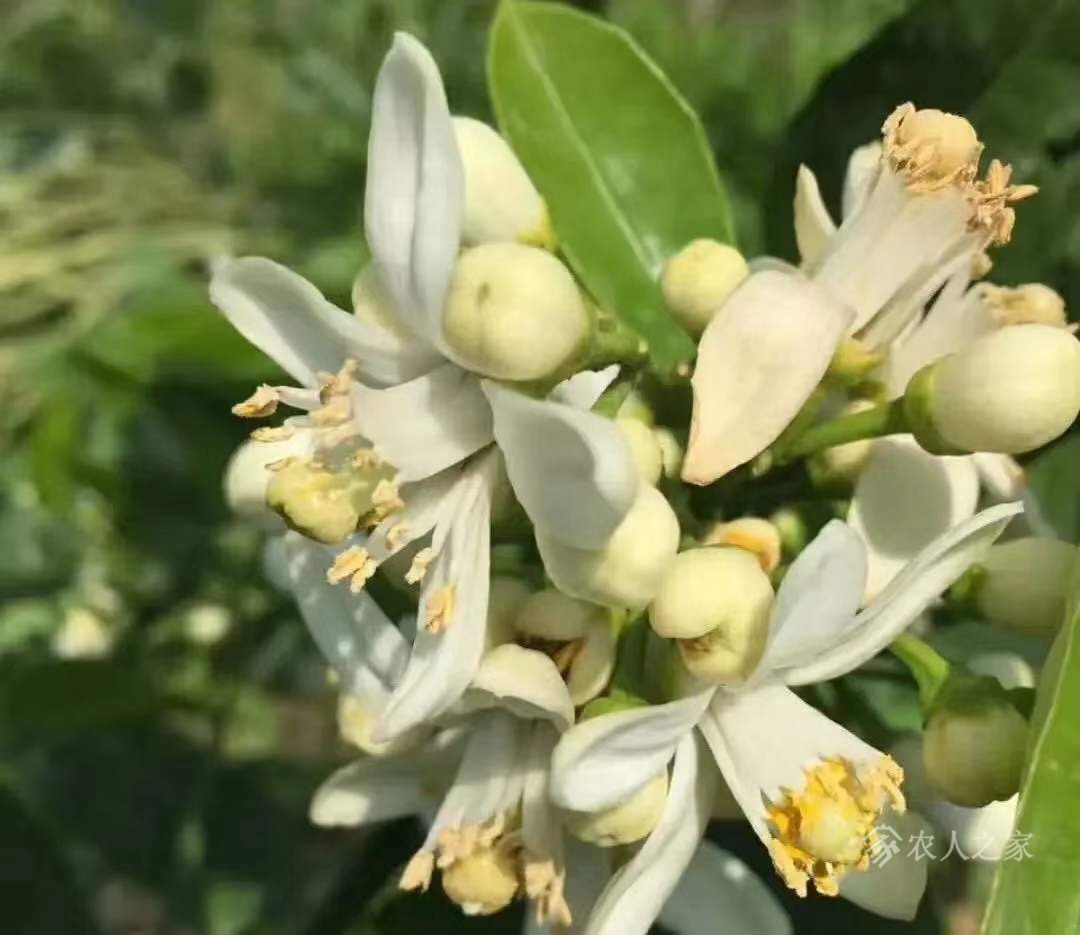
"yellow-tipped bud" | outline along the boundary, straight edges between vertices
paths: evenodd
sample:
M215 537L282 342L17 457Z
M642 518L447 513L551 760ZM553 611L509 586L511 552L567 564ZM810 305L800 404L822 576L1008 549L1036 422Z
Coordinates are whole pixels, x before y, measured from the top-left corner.
M518 866L507 849L498 845L482 849L455 861L442 871L442 886L448 897L460 906L466 915L491 915L506 907L513 900L519 889Z
M654 486L641 485L629 511L603 548L593 551L570 547L538 530L535 536L546 570L561 592L598 604L642 609L649 603L659 586L661 577L677 551L680 533L677 517L665 498Z
M588 338L590 316L572 275L556 257L538 248L510 243L492 243L468 249L460 256L452 278L443 313L443 331L445 339L463 365L476 372L493 378L518 381L539 379L558 371L580 352Z
M662 271L661 288L668 308L681 325L694 335L700 334L727 299L749 274L747 263L739 251L732 247L707 238L693 241L668 260Z
M611 847L633 843L646 837L658 824L666 802L668 787L668 777L666 770L657 775L624 801L612 807L594 812L564 811L564 820L571 833L581 841L603 847Z
M758 517L746 516L731 521L714 524L704 538L704 545L727 545L737 547L755 554L765 574L771 574L780 564L782 545L780 532L772 522Z
M615 424L628 446L640 478L647 484L655 485L659 480L663 467L662 454L653 430L637 419L620 417L615 419Z
M1039 538L1021 538L992 546L982 563L982 572L976 587L975 600L983 615L992 622L1023 632L1047 635L1053 634L1063 622L1070 578L1077 559L1078 551L1076 545L1058 540Z
M1062 328L1068 325L1064 300L1054 289L1039 283L1030 283L1011 288L986 285L981 286L981 296L994 322L999 326L1026 324L1040 324Z

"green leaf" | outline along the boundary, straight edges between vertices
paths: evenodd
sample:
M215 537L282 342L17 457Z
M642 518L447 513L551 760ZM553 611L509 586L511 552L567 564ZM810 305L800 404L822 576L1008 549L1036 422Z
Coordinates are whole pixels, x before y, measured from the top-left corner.
M732 238L728 201L716 171L700 121L660 71L624 31L563 5L503 0L492 27L488 66L490 91L500 126L545 198L566 257L600 304L622 318L648 341L653 367L665 374L694 355L694 343L667 313L656 281L664 261L694 238L709 237L728 243Z
M1075 808L1076 790L1080 781L1080 633L1080 574L1074 574L1072 596L1064 625L1057 638L1041 679L1032 720L1028 764L1020 796L1014 841L1026 843L1029 856L1017 855L1020 859L1004 859L1000 862L983 926L983 935L1039 935L1080 930L1080 901L1074 883L1080 876L1080 811Z
M1080 433L1073 433L1038 455L1027 467L1030 487L1036 498L1043 516L1064 540L1080 543L1080 485L1076 482L1080 473Z

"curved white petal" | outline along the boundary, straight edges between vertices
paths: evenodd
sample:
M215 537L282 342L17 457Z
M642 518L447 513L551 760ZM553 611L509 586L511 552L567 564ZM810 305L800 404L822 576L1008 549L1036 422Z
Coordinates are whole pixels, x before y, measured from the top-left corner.
M438 68L426 49L412 37L399 32L379 72L372 104L372 121L368 149L368 171L365 198L365 230L380 279L393 301L397 313L419 334L441 349L441 310L459 246L464 200L464 173Z
M403 637L368 594L329 584L326 579L331 557L329 550L296 533L290 531L282 539L288 580L302 616L323 655L338 674L343 688L365 700L377 710L385 703L390 691L401 677L407 660L408 648Z
M941 457L925 452L911 436L900 435L874 441L868 462L856 484L847 520L866 543L868 562L866 599L874 597L927 545L974 514L979 496L978 475L970 457Z
M336 373L348 357L356 360L361 372L380 380L398 371L397 349L399 342L385 331L367 326L326 300L314 285L285 267L264 258L246 257L222 262L215 268L210 286L210 298L239 332L305 387L318 388L318 372Z
M836 226L830 215L822 197L816 176L806 165L800 165L796 179L796 188L794 200L794 220L795 236L800 258L804 267L812 267L824 252L829 240L836 231Z
M1013 501L1023 498L1027 490L1027 479L1023 467L1010 455L986 452L977 452L970 456L975 465L981 484L987 495L995 501Z
M973 563L977 561L997 538L1011 519L1022 511L1021 503L997 505L985 510L943 535L923 549L857 617L835 645L826 647L816 659L786 671L783 677L788 685L799 685L834 678L857 667L881 650L913 621Z
M581 410L590 410L617 377L620 371L619 365L613 364L599 371L588 370L582 371L557 384L548 396L549 401L566 404Z
M880 141L875 141L856 148L849 158L845 175L842 200L842 210L844 219L859 210L877 178L880 171L882 159L882 146Z
M638 486L638 476L628 447L612 420L559 403L535 400L487 380L480 383L490 402L494 418L494 435L505 459L507 472L516 495L535 526L555 538L574 547L596 549L602 547L629 510Z
M943 846L937 849L937 856L941 858L955 834L958 848L970 859L993 861L1000 860L1015 825L1019 793L1007 800L993 802L981 808L966 808L938 799L929 804L928 811L934 819L948 834L947 838L940 842Z
M601 715L578 723L561 738L552 758L552 798L559 806L579 811L595 811L623 801L657 774L671 758L681 739L691 732L712 696L713 690L709 689L695 695L672 702Z
M866 550L858 534L847 524L833 519L792 563L779 588L771 615L769 641L755 677L766 679L771 671L797 664L816 654L823 644L834 645L837 634L850 626L861 604L866 580Z
M413 481L428 477L462 460L492 441L492 420L490 407L475 377L453 364L446 363L437 369L404 383L386 389L373 389L358 383L353 383L354 418L361 432L370 440L381 457L397 468L402 481Z
M929 834L928 822L919 813L909 810L902 815L890 810L883 814L879 826L881 835L899 845L900 850L882 862L873 862L865 872L848 872L840 879L840 895L861 908L886 918L910 921L914 918L926 888L929 859L924 856L919 860L913 856L911 843L920 833Z
M435 532L432 547L437 554L426 575L419 610L419 625L408 664L373 732L375 741L389 740L444 712L461 697L477 670L484 647L489 586L491 499L497 461L492 451L465 469L447 498ZM435 633L425 625L431 604L447 588L452 588L452 607L442 627Z
M250 440L242 443L231 456L225 470L224 487L226 501L232 510L245 519L255 520L267 530L281 530L285 527L279 516L266 505L266 489L272 474L267 465L289 456L304 456L310 452L314 443L314 437L308 429L298 427L291 437L278 441L264 442Z
M558 738L557 732L548 724L537 724L532 729L524 755L526 767L522 793L521 810L522 840L529 858L535 860L554 859L559 866L563 864L564 842L563 825L549 794L551 753Z
M708 484L756 456L771 444L796 415L824 376L840 339L846 334L854 314L804 277L765 270L750 276L733 294L709 323L700 341L696 368L692 380L694 399L690 435L682 472L683 479L694 484Z
M565 730L574 722L574 707L564 681L553 661L543 653L513 644L504 644L488 652L483 658L470 686L466 699L472 707L499 706L522 718L551 720L560 731Z
M663 927L676 935L718 935L718 918L723 918L723 930L750 935L792 935L792 923L777 898L759 876L742 861L705 839L694 854L674 891L665 904L660 916Z

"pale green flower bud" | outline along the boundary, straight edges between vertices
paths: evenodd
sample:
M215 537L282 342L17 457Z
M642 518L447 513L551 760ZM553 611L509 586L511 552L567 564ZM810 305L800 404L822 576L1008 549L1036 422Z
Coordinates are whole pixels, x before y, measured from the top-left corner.
M649 603L658 588L661 577L677 551L680 533L677 517L665 498L654 486L641 485L629 511L603 548L593 551L568 546L537 529L536 539L547 572L561 591L584 600L604 605L642 609Z
M498 379L520 381L544 378L568 364L584 347L589 333L589 314L571 272L556 258L542 249L509 243L493 243L472 248L462 253L453 274L443 312L443 336L463 365L478 373Z
M1006 327L980 337L958 353L944 357L915 374L904 395L904 411L920 445L935 453L984 452L1023 453L1044 445L1068 430L1080 410L1080 344L1069 331L1045 325L1029 324Z
M619 417L614 420L616 425L628 446L640 478L647 484L655 485L659 480L663 467L662 454L653 430L637 419Z
M490 584L487 619L486 644L489 650L505 643L513 642L515 638L515 621L522 608L528 601L532 592L529 586L522 580L507 576L498 575L492 577Z
M668 260L663 269L660 284L666 304L674 317L686 330L695 335L702 333L720 307L749 274L748 265L739 251L717 241L703 238L693 241Z
M709 546L718 545L734 546L754 554L765 573L770 575L779 566L782 552L782 542L779 529L770 521L759 517L745 516L731 521L716 523L707 532L702 543Z
M564 811L564 821L569 831L581 841L603 847L613 847L632 843L648 836L659 822L666 802L668 787L668 777L665 769L624 801L612 807L593 812Z
M649 403L637 389L630 389L616 413L616 418L634 419L643 423L648 426L652 426L655 421L655 415Z
M465 197L464 216L461 235L463 243L469 246L495 242L516 242L551 250L555 249L555 237L546 205L511 148L499 133L483 122L467 117L454 117L453 121L456 140L463 164L465 179Z
M765 649L774 590L755 553L734 547L707 547L681 552L669 566L649 610L650 624L659 636L677 639L683 663L692 674L705 681L718 683L744 680L758 664Z
M685 448L679 441L674 432L667 428L659 427L653 430L655 439L661 453L662 475L669 480L679 479L685 454Z
M466 915L491 915L506 907L516 895L519 887L518 867L511 854L506 848L497 845L475 851L471 854L455 861L441 871L442 886L447 896L461 907Z
M980 286L980 296L994 324L1000 327L1023 324L1040 324L1062 328L1068 325L1064 299L1055 290L1041 283L1031 283L1013 287L998 287L987 284Z
M549 587L530 595L522 604L514 622L514 629L523 636L551 642L565 642L583 638L589 628L604 619L604 610L596 605L571 597Z
M1053 634L1063 622L1070 578L1077 559L1077 547L1070 543L1046 538L1022 538L994 545L988 552L982 564L975 591L976 604L987 620L1022 632L1047 635Z
M977 808L996 800L1006 800L1018 791L1021 776L1028 731L1027 721L1008 701L988 693L982 702L970 700L964 705L944 706L930 717L923 739L923 763L927 779L932 787L947 800L961 806Z

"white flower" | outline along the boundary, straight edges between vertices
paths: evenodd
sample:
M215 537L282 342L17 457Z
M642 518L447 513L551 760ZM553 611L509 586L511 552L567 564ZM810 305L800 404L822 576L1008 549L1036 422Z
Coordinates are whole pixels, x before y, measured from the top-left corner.
M374 267L363 275L355 317L335 308L301 277L267 260L252 258L223 262L214 274L210 295L236 328L295 378L302 388L262 387L236 410L243 415L269 415L279 403L308 411L277 429L257 430L255 444L268 446L262 458L248 448L236 456L227 484L235 499L251 505L264 490L293 527L336 548L332 563L305 561L322 567L299 586L326 591L326 580L359 593L379 564L414 543L420 546L406 580L422 584L416 637L407 664L379 715L373 735L379 741L398 736L445 711L461 696L477 670L484 647L488 600L490 511L502 453L515 494L539 531L576 548L601 547L629 510L639 483L628 451L613 423L587 411L616 373L575 377L545 400L533 400L465 370L442 335L443 308L461 243L464 188L462 163L438 70L427 51L413 38L399 33L380 71L374 95L364 221ZM306 617L324 652L334 652L324 619L317 614ZM362 616L370 613L360 596L345 596Z
M866 868L875 827L890 807L902 812L901 772L895 763L798 698L789 688L836 677L853 669L885 647L990 545L1020 506L1004 505L989 509L944 535L916 557L881 595L860 611L867 566L859 535L842 523L834 520L793 563L777 594L766 651L756 672L740 686L701 690L677 701L600 716L575 725L560 741L553 760L552 793L557 804L580 811L606 808L628 797L675 757L667 808L656 830L608 886L614 897L601 899L589 922L588 935L645 933L699 842L712 802L716 775L701 744L704 740L721 775L790 886L803 894L811 878L822 893L842 892L845 871ZM925 866L915 868L916 875L880 893L875 910L902 917L912 916L925 883ZM861 886L860 904L874 897ZM808 815L829 819L816 825Z

